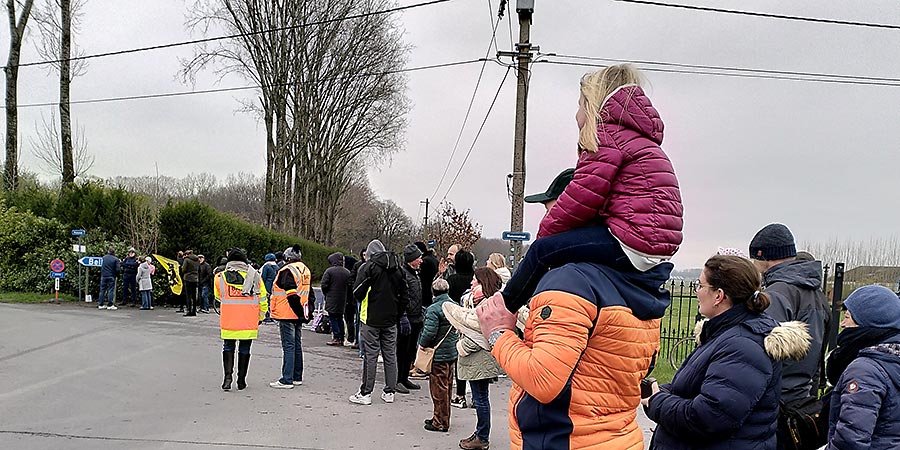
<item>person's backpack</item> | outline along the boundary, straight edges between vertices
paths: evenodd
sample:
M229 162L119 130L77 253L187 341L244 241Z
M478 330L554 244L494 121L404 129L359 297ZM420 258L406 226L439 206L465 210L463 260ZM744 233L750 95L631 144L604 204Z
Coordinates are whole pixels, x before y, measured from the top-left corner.
M317 311L310 325L310 328L317 333L325 334L327 333L331 333L330 321L329 321L327 313L324 311Z
M831 392L830 391L821 398L810 397L794 402L780 404L779 413L779 428L783 430L785 434L784 448L790 450L817 450L827 443L829 409L830 405Z

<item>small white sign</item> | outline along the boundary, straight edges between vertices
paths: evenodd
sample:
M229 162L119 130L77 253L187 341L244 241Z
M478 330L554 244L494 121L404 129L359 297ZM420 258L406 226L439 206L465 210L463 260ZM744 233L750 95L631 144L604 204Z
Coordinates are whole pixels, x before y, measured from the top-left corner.
M73 244L73 251L76 252L81 253L85 253L86 251L86 246L83 245Z
M85 294L85 302L91 303L92 301L92 296L89 294Z
M55 290L58 292L60 289L60 280L59 278L55 278Z

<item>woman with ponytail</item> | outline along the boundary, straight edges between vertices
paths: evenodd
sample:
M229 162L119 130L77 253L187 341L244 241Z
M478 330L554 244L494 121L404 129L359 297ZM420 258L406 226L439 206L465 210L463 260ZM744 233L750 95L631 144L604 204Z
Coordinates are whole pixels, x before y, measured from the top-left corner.
M801 322L778 323L764 313L770 302L768 295L760 291L760 275L751 262L739 256L717 255L707 261L695 286L700 311L707 319L699 330L697 349L689 356L670 384L654 388L654 394L643 401L649 417L658 423L650 449L775 449L781 385L781 361L788 358L799 359L807 353L810 336Z

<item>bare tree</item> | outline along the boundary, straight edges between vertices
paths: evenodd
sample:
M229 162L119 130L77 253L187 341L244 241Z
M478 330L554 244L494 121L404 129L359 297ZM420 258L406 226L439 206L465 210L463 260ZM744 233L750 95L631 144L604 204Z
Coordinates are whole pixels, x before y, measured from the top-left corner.
M373 162L401 147L408 102L405 96L405 79L400 73L408 49L402 45L400 27L391 17L384 15L354 18L393 6L390 0L197 0L189 24L193 29L205 32L214 25L243 36L239 39L200 49L190 61L184 61L182 76L191 81L198 71L216 63L218 74L237 73L260 85L259 105L248 105L264 122L267 133L265 196L266 224L271 228L291 230L304 237L328 244L332 243L338 203L349 185L354 167Z
M52 66L59 71L59 89L60 134L62 162L62 180L64 185L74 182L76 174L70 111L70 85L73 78L86 72L86 60L76 60L74 64L71 60L73 53L73 46L71 41L73 28L77 30L80 20L80 12L84 4L84 0L48 0L33 16L41 31L41 41L37 48L39 53L46 59L56 61ZM80 52L76 49L75 56L81 56Z
M442 206L436 223L430 224L428 232L431 238L436 239L440 249L447 249L450 245L458 244L467 249L471 249L481 237L482 229L481 225L473 221L469 216L469 210L459 211L449 202L445 202Z
M66 164L64 151L60 146L60 132L54 115L52 112L49 120L42 115L41 123L35 125L36 131L35 138L31 140L32 153L42 164L49 173L61 175L65 185ZM95 163L95 158L88 151L83 127L79 127L72 143L72 161L71 168L73 177L85 176Z
M381 240L387 249L399 250L399 247L409 242L414 233L414 229L412 221L398 205L388 199L379 203L376 216L375 229L374 236Z
M33 5L33 0L7 0L7 12L10 35L10 48L7 63L4 69L6 77L6 99L5 103L7 124L6 133L6 158L4 168L4 182L7 190L16 190L18 186L18 124L17 89L18 73L22 42ZM20 9L17 16L16 10L17 5Z

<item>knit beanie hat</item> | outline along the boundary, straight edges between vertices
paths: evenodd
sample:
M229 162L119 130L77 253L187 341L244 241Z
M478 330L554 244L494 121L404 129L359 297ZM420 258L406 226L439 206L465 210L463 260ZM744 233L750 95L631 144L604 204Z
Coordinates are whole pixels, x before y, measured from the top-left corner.
M419 258L423 254L421 250L414 244L409 244L404 247L403 252L404 260L407 264Z
M871 285L858 288L844 301L844 305L850 313L854 321L861 327L869 327L900 330L900 298L891 290L885 287L877 285Z
M790 230L783 224L774 223L766 226L759 231L752 240L749 246L749 254L752 259L767 261L784 259L795 257L797 253L793 236Z

